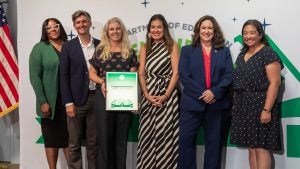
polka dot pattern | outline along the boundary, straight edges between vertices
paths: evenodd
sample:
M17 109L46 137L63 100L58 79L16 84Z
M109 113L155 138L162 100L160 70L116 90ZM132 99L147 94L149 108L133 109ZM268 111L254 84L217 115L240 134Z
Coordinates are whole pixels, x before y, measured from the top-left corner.
M271 112L272 116L271 122L267 124L262 124L259 119L266 99L266 93L269 83L267 78L265 66L276 61L281 62L276 53L269 47L265 46L249 59L245 63L244 58L246 51L242 51L239 55L236 61L236 67L233 73L234 102L233 106L232 119L230 138L231 143L246 147L257 148L263 148L271 150L281 150L281 128L279 108L278 104L274 104Z

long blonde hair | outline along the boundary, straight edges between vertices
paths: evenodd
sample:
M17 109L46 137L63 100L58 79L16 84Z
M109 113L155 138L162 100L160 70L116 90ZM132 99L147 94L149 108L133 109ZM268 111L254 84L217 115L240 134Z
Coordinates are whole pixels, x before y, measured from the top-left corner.
M130 51L130 44L127 30L120 18L114 17L110 19L109 19L104 26L101 35L101 42L97 47L97 51L101 51L99 56L98 57L98 58L103 60L107 60L111 58L111 50L110 41L108 35L109 28L109 24L114 22L119 23L122 31L121 48L121 54L122 58L126 59L129 57Z

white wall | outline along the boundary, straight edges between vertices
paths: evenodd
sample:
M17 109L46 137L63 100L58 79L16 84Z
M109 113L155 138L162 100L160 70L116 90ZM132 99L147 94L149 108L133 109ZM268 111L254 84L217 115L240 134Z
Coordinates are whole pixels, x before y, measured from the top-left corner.
M42 22L49 17L56 17L61 20L68 34L72 31L75 32L72 28L71 15L75 10L80 9L87 10L92 15L93 25L96 27L92 31L93 36L99 37L100 31L106 20L114 16L120 17L124 22L130 31L136 30L136 33L130 35L130 39L133 44L138 43L136 49L140 48L139 43L145 40L145 31L139 28L147 23L150 17L156 13L162 13L166 18L169 23L173 23L178 26L171 29L172 34L176 40L182 40L184 45L185 40L190 39L191 30L187 29L193 25L202 15L209 14L215 16L223 29L225 36L229 43L234 58L236 58L241 45L234 42L234 38L240 34L242 25L247 19L255 18L263 22L264 20L272 25L266 27L266 32L272 39L298 71L300 63L298 42L299 36L300 24L298 21L300 3L298 1L286 0L266 0L262 1L252 0L229 0L225 1L211 0L184 0L180 1L168 0L147 0L149 3L146 8L141 4L144 0L50 0L22 0L18 2L18 42L18 47L20 74L20 106L21 158L20 156L21 169L33 169L46 168L46 161L42 145L35 143L41 134L39 124L37 123L34 109L35 97L29 82L28 63L29 54L34 44L39 41ZM294 169L299 168L300 158L287 157L286 132L287 125L299 125L300 121L299 117L283 118L284 149L284 153L275 155L276 164L275 169ZM225 167L229 169L239 169L248 167L247 154L245 150L232 147L227 149L226 156ZM291 72L287 66L282 72L285 79L285 92L283 95L283 101L287 101L292 99L296 99L300 97L300 87L299 82ZM135 143L128 144L134 148L129 150L128 167L134 168L135 162ZM202 152L199 146L199 163L201 163ZM236 22L232 18L237 18ZM296 108L290 107L291 110Z

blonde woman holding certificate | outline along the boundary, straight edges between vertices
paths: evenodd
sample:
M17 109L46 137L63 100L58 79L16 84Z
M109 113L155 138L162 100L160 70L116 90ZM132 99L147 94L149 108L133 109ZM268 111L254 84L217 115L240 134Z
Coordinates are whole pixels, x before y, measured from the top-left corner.
M94 109L97 115L98 150L97 159L97 168L102 169L126 169L127 138L131 117L131 113L128 111L106 111L105 104L106 91L105 78L106 72L122 72L137 71L137 57L134 50L130 48L130 45L127 30L122 22L119 18L112 18L106 22L106 23L101 34L101 43L97 48L93 58L90 60L91 66L89 74L91 80L97 83L95 103Z

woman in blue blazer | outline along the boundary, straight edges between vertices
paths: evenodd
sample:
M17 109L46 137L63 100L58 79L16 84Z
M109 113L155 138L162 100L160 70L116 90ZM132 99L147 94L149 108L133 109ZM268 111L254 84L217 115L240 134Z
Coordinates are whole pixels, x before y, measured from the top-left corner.
M181 109L180 115L179 150L179 169L196 169L196 140L197 132L202 125L204 129L205 143L204 169L220 169L222 145L225 125L224 115L228 115L231 107L231 101L229 93L229 89L232 82L232 75L233 65L231 55L229 49L225 45L225 41L220 27L214 17L206 15L200 18L195 25L194 30L194 34L192 38L192 44L182 48L179 66L179 77L183 87L183 91L180 105Z

